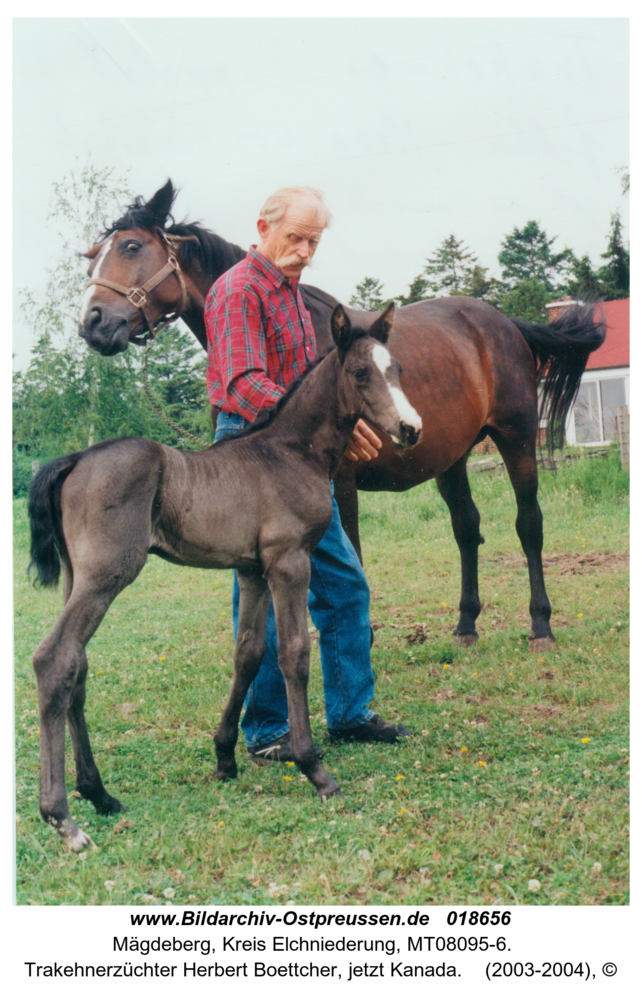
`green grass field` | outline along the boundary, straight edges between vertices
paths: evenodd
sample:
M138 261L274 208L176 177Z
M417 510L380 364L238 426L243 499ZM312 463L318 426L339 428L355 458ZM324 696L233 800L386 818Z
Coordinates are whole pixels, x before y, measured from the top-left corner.
M404 494L360 494L362 534L376 636L373 658L377 679L375 711L409 726L415 734L398 747L330 745L325 729L317 646L313 646L310 699L313 733L346 797L323 807L297 770L283 765L259 769L247 762L239 740L240 780L222 785L214 781L213 735L228 691L232 646L230 574L176 568L152 556L138 580L118 598L89 647L88 721L99 767L107 788L128 806L124 816L99 818L89 803L72 798L73 813L99 849L70 856L38 815L38 721L31 655L60 613L61 593L35 591L27 581L28 535L25 501L15 501L17 897L20 904L271 904L623 904L628 897L628 484L615 455L542 473L540 498L545 520L545 571L557 649L536 657L527 653L529 591L526 569L514 528L514 498L505 474L471 475L486 543L480 550L480 642L471 650L452 646L459 593L459 558L445 507L432 482ZM73 791L73 761L69 749L67 783Z

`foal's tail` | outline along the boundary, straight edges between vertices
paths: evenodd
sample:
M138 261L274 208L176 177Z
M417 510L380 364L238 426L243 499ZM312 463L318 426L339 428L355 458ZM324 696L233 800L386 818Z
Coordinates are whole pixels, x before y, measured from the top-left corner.
M80 452L53 460L41 468L32 481L29 497L29 513L31 533L31 559L28 569L28 574L35 567L36 573L34 585L45 587L55 587L59 581L61 567L60 554L64 546L60 506L60 493L65 479L74 468L80 457Z
M551 453L555 447L563 448L566 419L579 389L581 378L590 354L601 346L606 336L606 327L603 321L595 321L593 305L578 305L564 310L561 316L548 325L539 325L516 319L512 320L524 337L533 354L537 367L537 382L543 384L539 412L548 418L548 448Z

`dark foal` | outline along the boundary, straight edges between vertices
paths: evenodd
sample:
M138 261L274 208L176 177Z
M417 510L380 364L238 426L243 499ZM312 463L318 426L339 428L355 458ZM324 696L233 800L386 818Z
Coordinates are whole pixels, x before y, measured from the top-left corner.
M403 491L433 478L450 511L453 531L460 550L462 576L459 620L454 633L457 642L468 644L477 640L476 622L481 606L478 589L479 514L471 495L466 466L472 447L490 436L506 464L517 501L516 529L526 557L530 581L531 651L551 650L555 642L550 626L551 606L545 590L542 562L543 523L538 501L537 443L540 411L548 417L549 445L563 441L565 422L589 354L603 343L605 329L594 321L590 307L575 308L548 326L507 319L482 300L456 296L417 303L398 310L389 348L402 364L404 392L423 420L424 433L419 447L400 454L387 441L374 461L354 463L344 458L334 476L335 494L345 530L360 555L357 489ZM79 332L92 348L107 356L127 349L129 343L141 344L158 324L179 312L203 346L207 347L203 313L206 296L214 280L245 255L243 250L196 224L167 224L175 192L170 180L147 203L139 198L88 253L91 279L83 302ZM330 317L337 301L324 292L301 284L301 293L311 314L320 354L331 348ZM371 323L374 315L350 312L353 322Z
M56 828L70 850L82 850L91 843L69 814L64 777L65 716L69 723L77 771L77 790L102 813L118 812L123 806L106 792L92 755L84 715L87 662L85 648L116 596L137 577L151 552L177 564L208 568L237 568L241 594L232 690L216 733L217 778L236 778L235 747L243 699L259 668L265 647L265 626L270 596L274 599L281 669L286 680L292 751L296 763L322 797L339 793L339 785L323 768L313 747L307 701L309 642L306 617L311 553L331 521L330 478L340 461L357 419L363 415L402 448L418 443L422 422L399 386L400 367L385 346L392 324L392 306L368 328L353 327L340 305L331 316L335 348L283 397L262 425L233 440L223 441L200 453L183 452L148 440L129 438L106 442L47 464L35 478L30 495L33 564L43 585L55 585L63 566L65 605L59 620L33 656L39 696L41 738L41 815Z

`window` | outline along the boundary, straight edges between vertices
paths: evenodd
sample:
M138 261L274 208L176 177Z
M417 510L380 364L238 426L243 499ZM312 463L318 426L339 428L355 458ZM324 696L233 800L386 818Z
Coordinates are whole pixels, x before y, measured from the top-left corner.
M576 444L601 443L613 440L616 436L616 417L618 407L626 404L625 377L615 377L583 382L575 402L573 417Z

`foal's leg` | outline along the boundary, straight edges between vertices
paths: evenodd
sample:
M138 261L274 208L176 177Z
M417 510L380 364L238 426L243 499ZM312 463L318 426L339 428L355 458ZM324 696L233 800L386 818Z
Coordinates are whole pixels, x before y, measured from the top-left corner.
M460 550L461 566L461 577L460 618L453 635L459 644L466 646L471 645L477 641L476 620L481 609L478 588L478 546L485 541L479 532L480 516L471 494L466 467L468 453L447 470L436 476L436 482L439 490L449 509L454 535Z
M529 652L549 651L555 647L555 640L550 627L551 606L545 588L542 561L543 535L543 519L537 498L538 484L538 473L534 433L527 442L515 432L511 433L492 431L491 435L504 461L515 492L517 507L516 529L527 560L531 593L530 607L531 623L531 632L529 636Z
M220 779L236 778L238 773L235 758L235 748L238 736L239 721L247 691L259 670L265 649L265 634L270 595L267 583L262 577L237 571L240 594L237 638L234 654L234 673L230 694L214 738L217 761L216 777Z
M67 715L76 768L76 789L84 799L91 801L99 815L108 815L124 810L124 806L107 792L103 784L93 756L85 719L84 708L86 697L86 681L88 666L85 650L81 649L77 655L78 668L76 681L70 697Z
M71 709L77 732L84 698L84 681L86 673L85 646L98 627L111 602L108 598L79 588L68 600L58 621L51 632L37 648L33 660L37 683L40 718L40 811L43 819L57 829L69 849L79 851L91 845L91 839L80 830L70 815L66 794L64 753L65 737L65 721L79 678L81 699L78 707ZM91 753L85 728L83 736L86 741L81 750L82 765L93 764L94 774L91 786L94 793L100 780Z
M307 629L307 604L310 576L310 558L303 550L294 550L285 554L272 564L269 571L269 582L274 602L277 627L279 655L279 665L285 679L288 699L288 710L292 755L297 766L314 785L320 798L341 793L337 783L321 765L312 740L307 694L309 671L309 637Z

